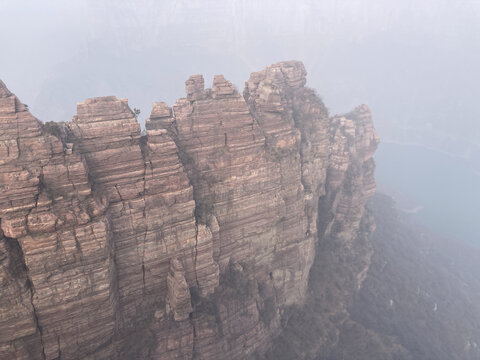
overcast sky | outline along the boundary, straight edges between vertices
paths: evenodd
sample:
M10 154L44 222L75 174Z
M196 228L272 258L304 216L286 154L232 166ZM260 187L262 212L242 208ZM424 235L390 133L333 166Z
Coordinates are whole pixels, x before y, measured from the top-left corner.
M384 140L411 141L469 155L478 151L480 132L478 102L480 75L480 0L304 0L298 1L274 0L165 0L161 1L147 0L92 1L88 0L48 1L0 1L0 77L32 110L42 120L68 120L76 113L75 104L89 97L111 95L128 98L132 106L142 108L142 120L149 114L152 101L164 100L171 104L184 94L184 81L192 73L204 73L208 85L214 74L222 73L242 90L250 72L258 70L270 63L290 59L303 60L309 73L308 84L316 89L332 112L345 112L363 102L373 108L377 129Z

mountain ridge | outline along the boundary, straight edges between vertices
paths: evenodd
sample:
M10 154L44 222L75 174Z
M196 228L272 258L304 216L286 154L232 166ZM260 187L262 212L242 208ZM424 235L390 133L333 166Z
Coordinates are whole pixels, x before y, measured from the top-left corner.
M186 98L179 99L172 108L163 103L154 103L144 136L127 100L111 96L89 99L77 104L77 113L69 123L40 123L4 84L0 83L0 220L2 299L0 319L0 357L26 359L94 358L215 359L226 357L240 359L267 356L289 315L289 308L305 304L310 270L314 261L323 261L329 275L343 282L341 293L336 292L334 282L327 281L325 290L332 289L327 312L336 319L348 316L346 300L359 289L370 263L369 237L374 228L373 218L365 208L366 201L375 191L373 154L378 142L369 110L364 104L346 115L330 116L321 99L306 84L306 70L300 61L285 61L251 74L242 96L224 76L215 76L211 89L205 89L202 75L191 76L186 82ZM330 327L337 340L326 337L325 345L339 340L335 320ZM355 259L355 266L341 267L348 260ZM344 270L343 280L334 274Z

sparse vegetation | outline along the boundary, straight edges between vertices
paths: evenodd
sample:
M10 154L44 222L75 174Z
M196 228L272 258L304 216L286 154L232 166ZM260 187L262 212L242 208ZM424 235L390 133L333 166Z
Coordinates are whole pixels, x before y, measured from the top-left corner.
M58 138L58 139L62 139L64 132L63 128L64 124L65 123L59 123L54 121L50 121L43 124L43 130L47 133L52 135Z
M135 118L138 119L139 114L140 116L141 110L137 108L136 108L134 108L133 111Z

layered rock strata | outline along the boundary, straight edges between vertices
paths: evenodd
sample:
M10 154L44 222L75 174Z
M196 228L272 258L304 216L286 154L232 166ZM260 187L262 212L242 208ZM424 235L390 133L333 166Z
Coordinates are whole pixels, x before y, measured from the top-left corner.
M369 264L368 234L372 229L372 220L364 210L365 202L375 189L372 155L378 141L366 105L347 115L330 117L320 98L306 86L306 74L303 64L294 61L278 63L250 76L242 96L222 75L215 76L211 89L205 89L202 75L195 75L186 80L186 98L179 99L171 109L166 103L155 103L146 125L147 135L141 136L140 127L126 100L109 97L89 99L77 105L77 115L67 124L42 124L0 83L0 275L2 291L0 309L0 358L56 359L69 358L240 359L270 356L274 342L286 334L295 309L307 306L312 302L307 290L312 263L322 266L326 290L342 270L348 280L326 316L344 314L347 299L360 287ZM359 266L342 268L341 264L352 260Z
M0 325L2 336L0 348L0 358L49 359L62 358L74 358L81 354L107 358L114 351L112 340L115 330L114 316L117 312L117 280L110 226L105 214L108 204L105 197L93 196L89 182L85 158L71 149L69 145L47 131L47 127L34 118L23 104L0 83L0 136L5 155L0 166L0 206L2 254L2 285L0 313Z

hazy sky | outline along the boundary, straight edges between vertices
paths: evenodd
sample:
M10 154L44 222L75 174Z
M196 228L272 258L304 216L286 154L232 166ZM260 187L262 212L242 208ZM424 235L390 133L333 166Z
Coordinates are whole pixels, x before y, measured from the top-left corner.
M435 228L454 237L479 239L477 200L480 196L476 183L480 172L480 90L480 0L182 0L84 0L50 1L0 0L0 77L42 121L68 121L76 112L76 103L90 97L112 95L129 99L130 106L141 109L140 121L148 117L154 100L171 104L184 95L184 82L190 74L203 73L209 87L214 74L223 74L242 91L249 74L281 60L299 59L305 63L308 73L308 85L316 89L332 113L347 112L363 102L372 108L376 128L383 142L415 143L465 157L459 161L414 148L380 147L377 154L379 188L388 187L412 198L413 205L424 209L417 215Z
M274 0L162 0L132 0L0 1L0 77L32 110L42 120L69 120L76 110L74 105L85 98L110 94L128 98L133 105L142 109L141 119L149 115L152 101L164 100L171 104L184 94L184 81L192 72L205 74L207 85L215 73L222 73L242 90L250 72L258 70L270 63L290 59L303 60L309 73L308 83L318 91L332 112L346 112L358 104L367 103L374 112L377 129L384 140L412 141L473 157L479 147L480 129L478 102L480 75L480 0L304 0L298 1Z

